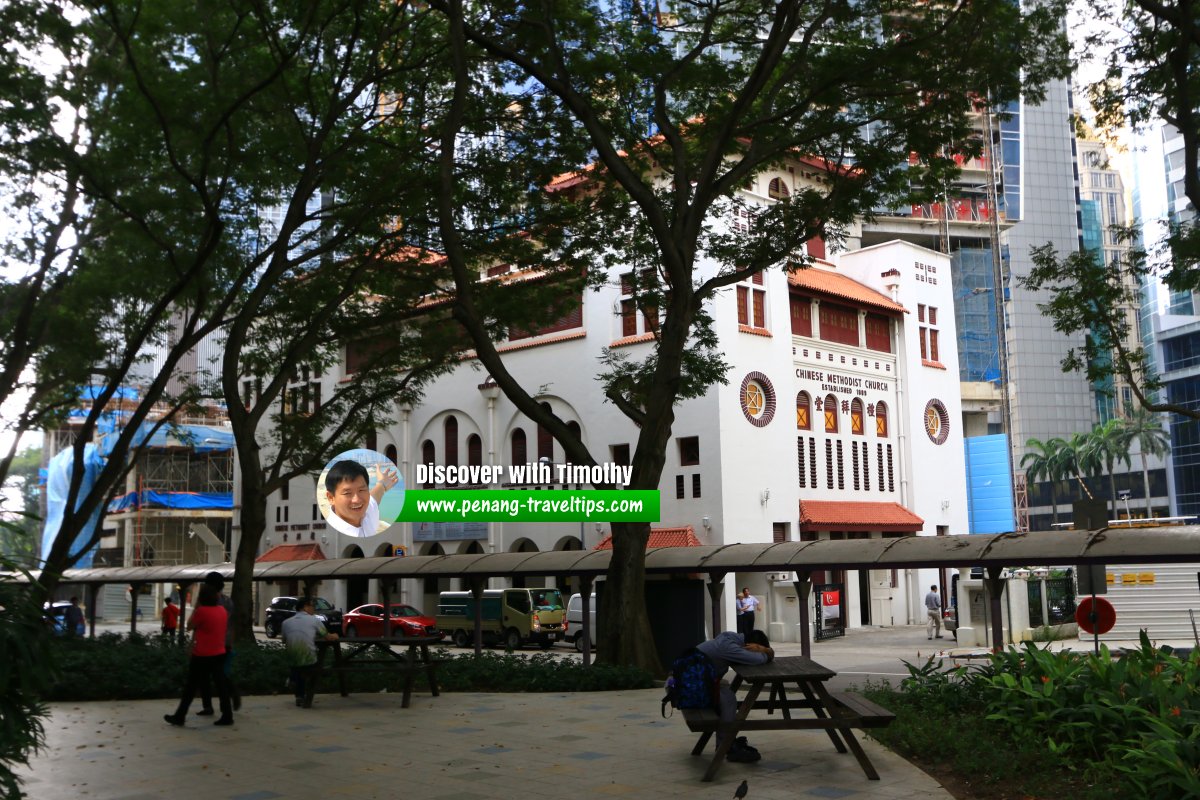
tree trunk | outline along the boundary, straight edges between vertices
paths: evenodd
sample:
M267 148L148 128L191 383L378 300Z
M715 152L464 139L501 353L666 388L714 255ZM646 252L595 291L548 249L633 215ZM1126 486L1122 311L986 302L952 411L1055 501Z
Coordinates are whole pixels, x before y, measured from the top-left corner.
M601 599L601 609L599 618L597 662L643 667L658 677L664 674L655 647L645 603L645 550L650 531L650 523L613 523L613 553Z
M241 530L237 550L234 556L235 571L230 596L234 608L233 623L233 635L235 642L249 644L254 643L253 573L258 547L266 528L266 501L257 447L239 449L239 465L241 469L241 483L240 514Z
M1151 493L1147 459L1144 450L1140 452L1140 458L1142 467L1144 488L1144 495L1146 506L1146 516L1148 520L1153 517Z

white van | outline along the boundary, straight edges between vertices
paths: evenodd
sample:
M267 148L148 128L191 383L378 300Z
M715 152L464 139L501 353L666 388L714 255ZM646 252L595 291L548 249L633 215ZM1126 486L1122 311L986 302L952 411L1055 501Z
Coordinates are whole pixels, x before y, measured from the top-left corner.
M577 593L569 598L567 610L568 631L567 638L573 642L575 649L579 652L583 652L583 610L582 595ZM589 640L593 649L595 648L597 627L596 622L596 596L593 592L590 596L589 605Z

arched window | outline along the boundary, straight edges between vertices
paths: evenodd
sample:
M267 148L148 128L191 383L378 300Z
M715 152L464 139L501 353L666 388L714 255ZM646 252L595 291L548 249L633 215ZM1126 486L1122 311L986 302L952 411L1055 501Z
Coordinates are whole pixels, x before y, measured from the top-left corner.
M467 437L468 466L482 466L482 442L480 437L474 433Z
M877 436L885 438L888 434L888 428L887 407L885 403L879 401L875 408L875 424Z
M515 428L511 435L511 465L522 465L528 462L527 444L525 431L520 428Z
M783 179L776 177L770 181L768 189L768 196L774 199L784 199L788 197L790 193Z
M838 433L838 400L831 394L826 396L823 406L825 429L827 433Z
M422 462L430 467L436 463L436 448L432 441L427 439L422 444ZM434 484L430 482L423 484L423 488L428 489L434 488Z
M394 444L390 444L385 448L384 455L395 465L398 461L398 452L396 447Z
M808 393L803 391L797 394L796 403L796 424L798 430L811 430L811 400Z
M458 465L459 461L458 454L458 424L455 416L451 415L446 417L444 424L445 462L448 465Z
M860 399L856 398L851 402L851 433L855 435L864 435L864 406Z

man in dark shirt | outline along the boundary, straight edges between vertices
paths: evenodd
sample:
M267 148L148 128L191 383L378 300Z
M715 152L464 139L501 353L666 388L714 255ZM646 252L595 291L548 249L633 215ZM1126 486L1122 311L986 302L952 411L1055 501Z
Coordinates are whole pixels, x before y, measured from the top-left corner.
M718 677L723 679L731 664L764 664L774 659L774 652L766 635L760 630L752 630L746 634L726 631L709 640L698 645L696 649L708 657L715 667ZM722 679L718 701L718 712L722 723L733 723L737 712L737 698L727 682ZM757 750L750 747L744 736L739 738L732 744L726 758L731 761L750 762L761 758ZM722 733L718 730L717 739L719 747L722 740Z

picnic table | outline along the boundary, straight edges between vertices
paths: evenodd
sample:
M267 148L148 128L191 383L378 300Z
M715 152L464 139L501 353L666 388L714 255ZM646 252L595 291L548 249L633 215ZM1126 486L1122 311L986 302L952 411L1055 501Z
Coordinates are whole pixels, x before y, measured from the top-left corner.
M427 677L432 696L440 696L435 671L442 661L430 656L429 646L441 642L441 636L410 637L406 636L378 637L363 637L359 636L317 641L317 662L312 671L311 680L307 681L305 703L310 706L321 676L331 673L337 677L340 693L344 697L349 695L346 684L346 674L353 672L379 671L395 673L403 677L402 708L409 707L415 678L422 673Z
M735 738L744 731L824 729L839 753L852 752L867 777L879 781L879 776L854 734L852 729L887 726L895 715L854 692L830 694L825 685L837 673L804 656L775 658L771 663L756 665L733 665L736 676L730 685L735 692L744 685L748 691L739 703L736 718L722 733L721 741L703 777L703 781L713 780ZM691 731L702 733L692 752L694 756L701 754L710 739L722 726L716 709L683 709L682 713ZM766 718L751 713L766 710ZM795 710L810 712L797 716L792 715ZM759 698L769 686L769 692L765 699Z

